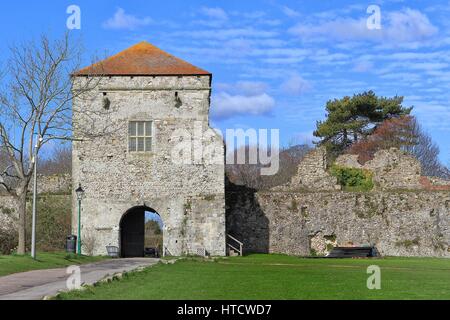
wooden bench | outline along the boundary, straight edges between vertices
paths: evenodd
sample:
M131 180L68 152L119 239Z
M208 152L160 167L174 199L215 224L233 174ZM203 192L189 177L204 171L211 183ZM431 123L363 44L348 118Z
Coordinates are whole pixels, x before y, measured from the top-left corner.
M374 247L336 247L325 257L330 258L360 258L379 257L378 250Z

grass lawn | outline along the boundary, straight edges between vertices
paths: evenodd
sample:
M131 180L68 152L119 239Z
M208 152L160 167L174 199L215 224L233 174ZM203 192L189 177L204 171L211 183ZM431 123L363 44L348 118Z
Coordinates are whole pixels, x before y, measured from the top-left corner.
M204 299L337 299L450 299L450 259L416 258L352 259L308 259L278 255L252 255L245 257L236 257L223 259L213 262L188 259L178 261L174 264L158 264L139 273L130 273L119 280L91 287L84 291L75 291L61 295L59 299L170 299L181 300ZM368 290L366 284L368 276L366 268L370 265L378 265L381 269L381 290Z
M94 262L106 259L106 257L90 257L84 256L78 257L77 255L69 254L63 252L59 253L45 253L37 252L37 260L33 260L30 256L8 255L0 255L0 276L4 276L9 274L34 270L41 269L47 269L58 268L76 264L82 264Z

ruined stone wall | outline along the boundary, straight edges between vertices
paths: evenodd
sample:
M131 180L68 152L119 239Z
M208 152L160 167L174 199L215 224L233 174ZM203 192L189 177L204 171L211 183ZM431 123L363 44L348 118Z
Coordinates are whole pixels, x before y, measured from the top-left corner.
M5 232L16 228L17 215L15 199L5 193L0 192L0 232Z
M293 178L291 184L265 191L256 192L245 188L231 185L227 185L227 232L244 242L244 250L248 252L262 252L307 255L313 253L324 254L334 246L350 246L375 245L382 255L391 256L415 256L450 257L450 190L431 190L420 184L420 170L416 160L396 150L379 153L371 163L367 163L364 167L373 170L377 188L370 192L346 192L333 189L329 183L321 184L306 168L312 168L318 177L331 181L332 176L327 172L323 164L324 149L318 149L306 156L304 163L299 165L299 176ZM339 164L348 166L355 161L354 156L338 159ZM430 179L430 183L445 185L446 181Z
M62 174L60 175L38 175L38 193L51 194L70 194L72 187L72 180L71 175L67 174ZM29 191L32 192L33 188L32 180L29 186Z
M374 182L376 188L383 189L421 189L422 187L420 183L421 171L421 166L418 160L411 155L394 148L389 150L381 150L376 153L373 160L368 161L363 167L363 168L371 170L374 174Z
M358 161L358 155L353 155L345 154L338 157L335 164L345 167L364 169L370 170L373 174L375 189L380 190L404 189L409 190L450 190L450 181L441 179L434 177L423 177L422 175L420 162L413 156L405 152L392 147L390 150L380 150L374 155L374 159L368 161L362 166Z
M330 176L327 170L327 158L325 148L318 148L311 151L302 161L299 165L297 174L292 178L291 185L301 189L320 190L335 190L340 188L335 177Z
M343 167L369 170L373 175L374 190L430 190L441 191L450 190L450 181L434 177L426 177L422 176L421 167L420 162L413 156L405 152L394 148L387 150L381 150L374 154L374 158L364 164L358 163L358 155L348 154L343 154L337 158L334 164ZM300 163L297 175L293 177L292 181L289 185L276 188L275 190L294 189L304 189L312 191L339 190L339 187L332 188L333 183L337 180L328 172L326 165L326 152L325 148L317 148L305 157L304 161Z
M95 235L97 242L95 254L105 254L107 245L119 246L120 220L126 211L136 206L147 206L159 213L164 223L164 245L172 255L191 254L204 247L211 255L225 255L224 150L222 138L210 128L208 122L210 91L210 76L153 77L113 77L102 79L100 85L92 93L74 100L74 117L75 137L83 140L73 142L73 186L81 183L86 192L82 207L82 233ZM128 153L128 121L153 121L153 132L152 153ZM197 140L203 148L204 154L190 147L187 153L176 149L182 140L189 145L198 136ZM105 111L103 102L106 97L111 102ZM77 220L74 214L72 227L77 228ZM176 103L176 93L182 102L181 106ZM77 206L74 196L73 213ZM98 135L86 134L96 132L103 133ZM75 88L78 81L85 81L77 77Z
M38 194L71 194L71 185L72 179L70 175L52 175L50 176L38 175ZM16 224L17 216L15 199L4 190L0 190L0 232L7 230L16 229ZM32 183L30 183L29 192L32 192Z
M318 192L314 193L298 192L270 192L255 193L253 199L242 193L227 195L227 199L235 197L236 205L227 201L227 232L243 240L246 252L263 252L308 255L314 251L323 254L328 249L322 245L328 243L342 246L363 245L375 245L382 255L391 256L425 256L450 257L450 193L429 191L407 192L378 192L362 193L340 192ZM319 252L321 244L323 251Z

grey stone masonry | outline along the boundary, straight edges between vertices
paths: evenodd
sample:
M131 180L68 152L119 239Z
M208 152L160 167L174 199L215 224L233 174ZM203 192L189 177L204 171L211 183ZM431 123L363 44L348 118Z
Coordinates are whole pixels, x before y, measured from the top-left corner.
M16 204L16 200L5 192L0 191L0 233L9 231L16 228L16 224L18 217L16 210L17 206Z
M94 254L105 254L107 245L120 246L120 220L127 210L137 206L146 206L156 211L162 218L164 225L164 245L166 252L175 255L193 254L202 248L212 255L225 256L224 141L209 125L208 117L210 104L211 79L209 75L197 76L113 76L99 78L95 88L75 99L73 107L74 136L77 140L73 144L73 186L81 184L86 193L82 205L82 233L96 239ZM128 125L130 121L152 121L151 139L151 152L129 152ZM73 229L77 230L77 201L73 194ZM84 85L88 78L74 77L74 91Z
M316 148L307 154L299 165L297 174L292 178L291 185L292 187L296 187L301 189L322 190L339 190L340 188L336 178L330 175L327 171L327 157L325 148Z
M70 194L72 187L71 182L72 184L72 179L70 174L56 174L54 175L38 175L38 193L40 194L44 193L45 194ZM33 185L31 182L28 188L29 192L33 192Z
M299 166L298 175L292 179L292 183L265 191L257 191L240 186L227 184L227 232L244 242L244 252L282 253L294 255L326 254L335 246L355 246L374 245L383 256L409 256L450 257L450 196L449 181L421 176L418 161L409 155L395 149L379 151L374 158L363 166L354 165L358 168L364 168L373 171L376 188L369 192L349 192L338 190L332 190L335 182L325 169L326 160L323 149L319 148L307 155ZM356 162L355 157L346 155L336 161L340 164L348 166Z
M394 148L387 150L380 150L376 152L372 160L367 161L363 166L358 161L358 155L345 154L338 157L335 163L340 166L352 168L365 169L369 170L373 175L374 185L376 190L396 190L400 189L411 190L442 190L440 191L450 190L450 181L432 177L423 177L420 162L413 156L404 151Z
M385 189L422 189L422 185L420 184L421 168L419 161L407 153L394 148L387 150L381 150L376 153L373 160L369 161L362 167L371 170L374 174L374 182L376 188Z

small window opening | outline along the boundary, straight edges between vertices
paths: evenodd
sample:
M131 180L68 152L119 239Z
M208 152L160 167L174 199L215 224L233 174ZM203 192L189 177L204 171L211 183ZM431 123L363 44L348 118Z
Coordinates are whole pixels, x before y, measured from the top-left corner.
M153 122L149 121L130 121L129 124L129 152L152 152L152 128Z

